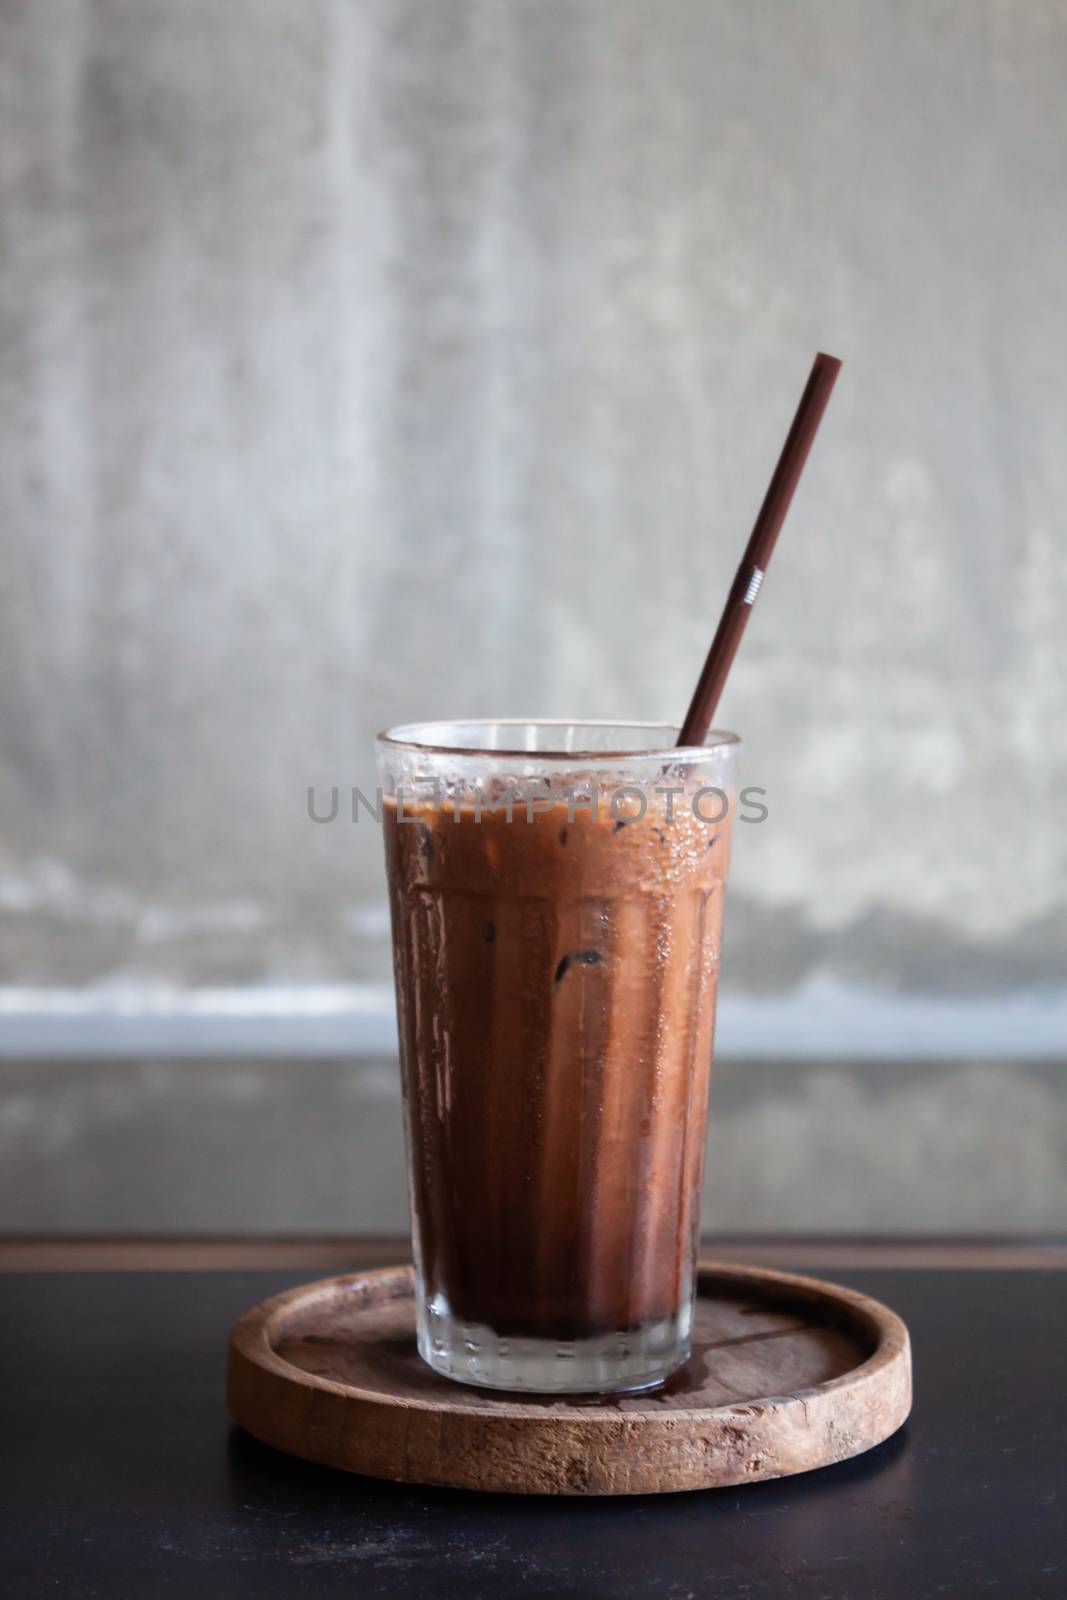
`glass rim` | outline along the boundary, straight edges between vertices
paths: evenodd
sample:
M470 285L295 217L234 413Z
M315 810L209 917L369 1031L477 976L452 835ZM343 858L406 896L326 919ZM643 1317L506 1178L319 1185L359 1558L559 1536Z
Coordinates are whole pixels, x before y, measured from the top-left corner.
M586 749L556 750L460 745L440 742L440 731L449 728L524 728L532 726L547 729L589 728L643 731L677 735L681 726L657 721L604 719L580 719L533 717L523 718L492 718L444 719L400 724L377 733L376 743L386 748L412 751L427 755L573 763L577 760L593 762L647 760L669 761L706 755L709 751L741 745L740 735L724 729L711 729L700 745L651 744L647 747L623 749Z

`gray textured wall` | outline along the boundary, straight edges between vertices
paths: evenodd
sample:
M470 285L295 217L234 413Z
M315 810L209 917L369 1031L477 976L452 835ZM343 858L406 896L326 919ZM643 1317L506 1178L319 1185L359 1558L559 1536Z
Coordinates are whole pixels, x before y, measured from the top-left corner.
M817 971L851 984L959 997L1063 985L1067 647L1064 261L1067 256L1067 7L1038 0L417 0L244 0L219 7L204 0L8 0L1 12L4 81L0 108L2 404L0 976L9 983L346 981L385 973L378 836L372 828L315 828L305 817L306 785L371 780L370 734L387 721L446 713L679 716L814 348L842 354L845 372L721 713L747 739L747 780L768 788L771 820L739 841L724 986L781 992Z
M402 1232L407 1223L398 1074L393 1062L221 1061L98 1063L0 1063L0 1226L9 1231L35 1233L307 1233ZM715 1064L702 1222L706 1232L986 1234L1067 1230L1067 1121L1062 1114L1062 1064L1046 1063L844 1063L723 1062Z

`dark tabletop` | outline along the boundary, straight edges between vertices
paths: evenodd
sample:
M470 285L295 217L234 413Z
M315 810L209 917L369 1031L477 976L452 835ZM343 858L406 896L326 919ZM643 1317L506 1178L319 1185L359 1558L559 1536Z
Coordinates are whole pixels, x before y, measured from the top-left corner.
M229 1425L224 1406L225 1352L230 1321L245 1306L301 1279L292 1272L13 1274L0 1279L0 1591L9 1596L154 1597L419 1596L421 1600L564 1597L583 1600L796 1597L801 1600L909 1600L992 1595L1011 1600L1067 1596L1067 1429L1067 1272L880 1270L834 1274L893 1305L912 1328L916 1405L906 1429L873 1453L806 1476L730 1490L608 1500L503 1497L390 1485L306 1465L261 1446Z

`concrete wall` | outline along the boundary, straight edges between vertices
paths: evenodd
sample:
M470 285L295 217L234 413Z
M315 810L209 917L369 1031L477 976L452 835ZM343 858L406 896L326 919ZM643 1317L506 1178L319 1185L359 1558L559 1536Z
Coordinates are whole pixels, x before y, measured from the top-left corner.
M406 1231L408 1221L398 1076L393 1061L259 1062L210 1059L198 1061L0 1064L0 1228L15 1233L315 1234ZM1062 1065L1055 1063L795 1063L726 1061L716 1063L702 1221L707 1233L950 1234L1061 1233L1067 1231L1067 1119L1062 1114Z
M80 983L121 974L213 982L336 980L383 974L379 841L371 828L315 828L305 814L306 785L371 779L370 735L389 720L444 713L679 716L815 347L842 354L845 373L721 712L747 739L746 777L769 790L770 820L741 839L731 911L729 983L779 991L818 968L860 983L962 996L1063 982L1067 669L1066 394L1067 10L1051 3L701 0L382 0L378 3L35 0L3 7L2 484L0 890L7 981Z
M825 346L847 364L720 714L746 737L745 779L768 790L769 820L738 838L722 987L728 1001L799 999L780 1031L791 1053L810 1053L827 991L853 1005L937 1003L949 1054L981 1002L1001 1017L999 1053L1052 1054L1066 998L1067 546L1067 330L1062 289L1067 247L1067 8L1042 0L356 0L12 0L0 10L0 402L0 1014L0 1033L58 989L173 995L191 986L294 988L388 982L380 845L375 828L310 823L307 785L373 784L372 732L394 719L493 712L679 718L813 352ZM923 1056L924 1043L890 1015L871 1050Z

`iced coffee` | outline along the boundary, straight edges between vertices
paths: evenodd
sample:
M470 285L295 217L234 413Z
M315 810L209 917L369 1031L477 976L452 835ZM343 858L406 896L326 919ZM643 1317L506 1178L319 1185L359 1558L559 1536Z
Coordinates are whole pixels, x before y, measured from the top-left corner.
M718 967L733 806L733 736L713 734L706 749L672 750L670 728L495 723L432 725L397 730L380 741L406 1125L418 1282L419 1350L433 1367L461 1381L545 1392L626 1390L660 1382L688 1353Z

